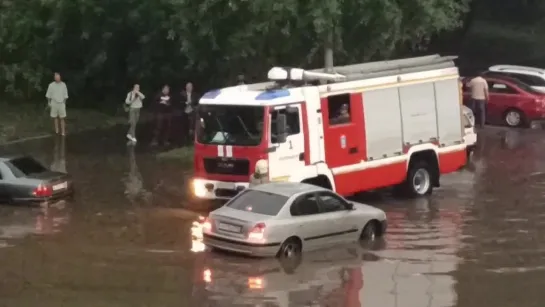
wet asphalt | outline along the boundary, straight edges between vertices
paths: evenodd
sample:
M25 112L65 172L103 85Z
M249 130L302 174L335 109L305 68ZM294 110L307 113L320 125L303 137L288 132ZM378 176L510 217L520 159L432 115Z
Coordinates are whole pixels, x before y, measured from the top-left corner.
M99 132L68 136L64 142L59 138L42 139L1 147L0 153L26 152L54 168L65 168L73 177L77 186L76 198L69 202L61 201L46 207L0 206L0 306L102 306L226 306L435 307L451 306L542 307L545 300L545 152L545 131L487 128L479 133L479 147L467 169L442 177L442 186L430 198L414 200L393 199L389 193L371 193L358 197L363 201L385 210L389 220L389 228L384 242L369 249L354 245L306 254L300 264L288 266L273 259L256 260L220 253L203 252L196 227L192 223L198 215L194 210L208 210L186 200L186 184L191 172L175 162L157 160L155 151L142 144L127 148L122 131Z

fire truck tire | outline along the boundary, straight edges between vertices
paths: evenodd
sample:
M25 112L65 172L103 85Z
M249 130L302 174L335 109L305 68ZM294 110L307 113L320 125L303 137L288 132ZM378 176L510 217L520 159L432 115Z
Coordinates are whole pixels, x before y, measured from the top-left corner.
M418 160L413 163L411 163L408 171L406 180L403 185L404 194L409 197L413 198L431 194L433 190L433 181L431 169L429 165L426 161L422 160Z

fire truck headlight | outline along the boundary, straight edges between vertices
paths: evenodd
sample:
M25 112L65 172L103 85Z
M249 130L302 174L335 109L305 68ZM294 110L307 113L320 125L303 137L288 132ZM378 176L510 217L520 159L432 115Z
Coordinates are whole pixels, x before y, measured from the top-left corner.
M194 195L197 197L203 197L206 195L207 191L205 187L205 185L203 181L198 179L194 179L192 183L193 191Z

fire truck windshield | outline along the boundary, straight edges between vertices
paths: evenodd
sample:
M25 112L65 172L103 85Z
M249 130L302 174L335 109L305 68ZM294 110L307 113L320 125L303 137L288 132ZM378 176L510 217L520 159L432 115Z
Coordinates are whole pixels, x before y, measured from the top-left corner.
M256 146L260 144L263 136L263 131L264 107L259 106L215 105L200 105L199 108L197 121L197 141L202 144L232 145L245 146Z

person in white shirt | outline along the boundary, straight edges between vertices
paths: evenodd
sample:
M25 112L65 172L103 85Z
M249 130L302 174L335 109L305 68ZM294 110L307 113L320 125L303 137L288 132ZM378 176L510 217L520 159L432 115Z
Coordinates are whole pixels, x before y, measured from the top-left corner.
M68 98L68 93L66 84L61 80L60 74L56 72L54 75L54 81L49 84L46 95L46 98L48 102L48 106L50 109L50 115L54 122L55 133L59 135L59 122L60 124L60 134L65 137L66 133L65 125L66 111L66 101Z
M140 115L140 111L143 105L143 99L146 97L140 92L140 88L139 84L135 84L132 91L128 93L126 98L125 103L128 107L129 117L129 123L130 127L126 136L132 143L137 143L136 134L136 127L139 120Z
M184 119L185 129L190 142L192 139L195 122L195 107L197 103L197 98L193 90L193 84L190 82L188 82L185 87L185 90L181 94L181 102L183 106L184 112Z
M484 127L486 120L486 114L487 104L489 100L489 93L488 84L486 80L480 75L470 80L472 81L467 84L470 89L471 93L472 107L473 111L478 117L479 121L479 125L481 128Z

